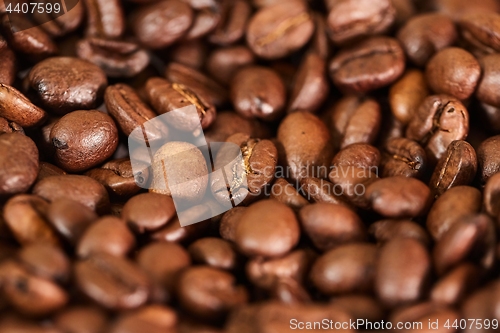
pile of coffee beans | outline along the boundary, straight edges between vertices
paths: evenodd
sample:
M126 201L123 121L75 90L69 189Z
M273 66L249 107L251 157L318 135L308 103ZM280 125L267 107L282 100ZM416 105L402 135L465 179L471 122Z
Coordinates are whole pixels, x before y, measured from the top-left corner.
M263 333L340 331L345 332L498 332L500 316L500 154L500 0L97 0L63 1L70 10L64 15L15 11L16 1L5 0L0 10L0 333ZM242 159L238 162L221 150L210 164L196 146L170 138L171 127L144 125L153 119L184 107L194 108L207 143L230 143L240 148ZM201 222L182 227L174 198L195 202L208 193L211 203L230 201L240 205ZM129 140L139 140L137 128L159 149L152 162L138 170L130 159ZM168 187L163 160L177 155L176 175L191 186ZM193 131L193 121L177 116L175 131ZM195 218L211 212L210 204L188 211ZM55 0L37 0L41 5L42 10ZM224 177L214 171L228 169Z

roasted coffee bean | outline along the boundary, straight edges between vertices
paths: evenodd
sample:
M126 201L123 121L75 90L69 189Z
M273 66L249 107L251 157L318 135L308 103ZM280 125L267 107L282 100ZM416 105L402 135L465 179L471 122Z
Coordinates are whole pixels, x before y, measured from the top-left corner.
M136 308L142 305L147 301L149 293L149 281L145 273L135 264L124 258L114 256L104 253L96 253L88 258L75 264L75 279L78 287L84 294L99 304L110 309L131 309Z
M406 130L406 137L420 143L426 149L431 165L435 163L445 154L448 147L454 140L464 140L469 132L469 113L463 104L455 98L445 95L433 95L426 98L418 109L415 115L410 121Z
M205 131L205 137L208 143L215 142L224 142L231 136L238 133L245 134L254 137L260 137L257 133L259 132L258 127L261 125L256 121L247 119L233 112L222 112L217 114L217 118L207 131Z
M227 85L230 83L233 77L238 70L246 66L254 64L254 54L245 46L231 46L231 47L215 49L210 55L207 60L207 71L220 82Z
M86 35L90 37L113 38L118 38L123 34L125 27L125 22L123 10L121 2L118 0L83 0L85 7L87 16Z
M202 96L212 104L216 106L222 106L228 99L227 93L224 87L220 86L217 82L194 69L178 63L170 63L167 67L165 73L167 80L175 84L179 84L190 88L197 96Z
M29 84L45 107L58 114L64 114L74 110L95 108L100 104L105 89L107 85L107 79L105 73L97 66L81 59L68 57L53 57L39 63L32 68L28 76Z
M46 215L49 223L66 241L73 245L79 240L85 231L92 223L98 219L97 214L87 206L77 201L62 197L61 198L53 200L47 209Z
M221 3L221 19L214 32L209 35L209 41L214 44L223 45L233 44L242 38L245 33L246 25L251 13L251 8L246 0L223 0Z
M489 179L484 188L484 192L483 203L485 209L487 213L493 217L498 217L500 213L499 197L500 181L500 174L495 174Z
M188 251L194 262L207 265L216 268L230 270L235 268L237 264L237 258L236 253L231 244L227 241L217 238L206 237L198 240L189 246Z
M19 133L0 133L0 196L12 195L18 193L26 192L36 180L39 169L39 156L37 147L29 137Z
M140 8L133 16L131 20L134 34L140 43L146 47L153 49L158 49L167 47L180 39L185 35L190 28L194 20L194 13L189 5L178 0L168 0L154 3Z
M332 130L332 137L335 147L342 149L349 145L356 143L364 143L373 144L378 134L381 122L381 114L380 105L373 99L354 96L349 96L342 99L334 105L330 112L330 123Z
M311 37L314 31L314 23L307 9L306 4L302 1L295 0L291 3L287 2L262 8L251 18L247 28L246 40L248 44L254 53L262 58L271 59L281 58L286 56L299 49L306 44Z
M271 292L271 297L285 304L290 305L306 304L311 303L311 297L307 291L302 285L291 279L279 279L275 284Z
M179 284L177 292L181 304L187 311L203 318L215 318L223 316L230 310L247 302L248 294L244 286L235 285L235 277L228 273L214 268L203 266L198 267L192 267L183 272L179 279Z
M65 170L71 172L80 172L100 164L112 156L118 145L118 131L114 122L111 117L104 113L97 110L90 110L88 111L76 111L69 113L61 118L53 127L50 133L50 139L56 150L55 157L57 163Z
M209 221L205 221L194 224L188 225L183 227L181 226L178 218L174 218L164 227L156 231L151 234L151 238L154 240L158 240L170 242L178 242L187 243L197 239L201 237L206 233L210 226Z
M391 25L394 21L396 15L396 11L391 0L384 0L375 2L367 0L358 1L354 0L337 1L328 9L330 10L327 21L331 39L338 44L344 43L364 37L379 34L385 32Z
M391 317L390 320L392 324L410 322L415 325L413 329L404 330L407 332L417 332L417 331L429 333L438 331L445 332L450 331L446 328L433 328L429 327L429 320L432 322L452 322L461 320L458 312L452 308L447 307L444 305L431 302L424 302L404 308L400 310L396 310ZM421 327L421 329L416 327Z
M2 61L0 64L0 83L7 85L12 85L16 77L17 63L16 55L13 51L9 46L6 40L2 37L0 37L0 58Z
M413 69L414 70L409 70L396 82L391 86L389 94L389 101L392 113L396 119L404 124L408 124L416 112L418 108L429 94L428 88L423 72Z
M468 46L483 53L497 53L500 49L500 44L498 37L500 34L500 15L495 12L489 12L486 11L482 12L472 12L466 13L459 18L458 23L462 37Z
M464 100L470 97L474 92L481 76L481 68L478 62L473 55L462 49L455 47L449 47L440 51L430 59L426 67L426 77L430 87L435 93L450 95L460 100ZM455 64L452 68L450 65L451 63Z
M418 180L413 178L408 178L399 176L389 177L378 180L373 183L366 188L365 198L369 201L373 210L386 217L395 218L411 218L423 215L428 208L431 200L431 194L430 190L425 184Z
M351 208L349 202L348 204L347 199L343 194L343 190L340 184L334 184L322 179L313 177L308 177L300 179L300 189L309 201L317 203L326 203L342 205Z
M103 186L100 183L89 177L77 175L62 175L49 177L37 182L32 192L37 195L51 202L63 198L67 198L81 203L98 213L103 213L109 211L109 197L107 192Z
M185 40L195 40L204 37L215 29L219 23L221 19L220 11L219 6L207 6L209 7L195 8L194 15L194 19L192 24L190 28L184 37Z
M496 82L500 79L500 66L497 64L500 60L500 56L494 54L488 55L479 59L483 73L482 77L477 87L476 93L476 97L482 102L496 107L500 107L500 99L497 95L495 89Z
M189 67L200 70L204 66L208 51L206 46L201 40L197 39L198 40L191 40L179 41L169 49L169 54L171 61L182 64Z
M404 138L393 138L386 141L382 155L381 165L382 169L382 176L385 177L399 176L420 178L426 170L427 164L427 158L425 150L415 141Z
M451 46L455 41L457 37L456 29L453 21L446 15L438 13L429 13L415 16L408 21L398 32L397 37L401 43L409 59L417 65L423 67L434 54L444 48Z
M385 244L380 251L375 277L375 291L381 301L387 306L392 307L407 304L417 301L422 298L427 290L427 286L431 271L431 263L429 254L423 245L419 242L410 238L397 238Z
M0 116L18 124L23 127L33 127L39 125L45 121L47 116L44 111L30 102L26 97L13 87L4 84L0 84Z
M326 98L328 93L328 82L326 76L326 64L322 57L314 53L309 53L304 59L296 74L294 81L288 106L288 112L303 110L311 112L315 112L322 105Z
M429 3L431 9L439 11L451 17L456 20L461 18L466 14L473 12L488 12L490 13L499 12L500 6L497 1L489 0L483 0L471 3L466 0L439 0Z
M134 333L139 333L145 331L152 333L166 332L170 333L177 332L174 328L177 321L177 316L174 310L168 307L161 305L149 305L133 312L124 314L118 318L111 328L111 333L121 333L125 332Z
M480 178L482 185L486 184L489 178L500 171L500 151L498 148L500 144L500 136L494 136L490 137L481 143L477 150L478 168Z
M373 298L369 296L355 295L347 295L345 296L339 296L332 299L329 304L339 308L346 311L351 314L354 318L352 319L365 319L371 321L378 321L384 319L384 311L381 307L379 303Z
M477 169L477 159L475 149L467 142L462 140L458 140L452 142L448 147L445 154L440 159L435 169L430 181L430 186L436 196L440 195L452 187L462 185L469 185L475 177Z
M330 135L324 123L319 118L309 113L297 112L288 115L281 123L278 129L277 138L281 146L279 149L281 163L289 169L287 170L290 174L286 176L297 181L305 177L311 177L326 178L333 151L331 143Z
M231 83L231 100L236 112L247 118L259 118L268 121L273 121L279 119L282 115L284 111L286 100L286 92L283 82L276 72L270 69L258 66L248 66L238 71L234 76Z
M47 4L53 4L48 0L44 0L40 2L48 9L46 11L37 10L32 13L32 17L35 22L40 24L40 27L50 35L54 37L59 37L67 35L80 27L84 19L85 13L84 5L79 1L72 1L67 4L65 14L58 16L55 12L55 7L51 13L49 9L51 7Z
M3 133L12 133L16 132L21 134L25 134L24 129L20 126L14 122L12 122L2 117L0 117L0 134Z
M468 263L465 263L458 266L440 279L435 284L431 291L430 296L433 301L444 304L454 305L462 301L466 295L476 288L480 279L480 270L472 264Z
M373 284L378 253L376 246L372 244L354 243L340 246L327 252L317 259L311 268L310 277L315 287L324 293L329 295L336 294L344 294L360 292L369 292L373 290Z
M498 305L498 297L500 284L496 280L489 283L465 299L461 307L464 319L483 318L494 318L498 320L497 316L494 312L494 307ZM474 328L464 330L464 332L469 333L475 332ZM488 326L494 327L490 324L494 321L490 321Z
M135 245L135 239L133 235L126 225L124 221L116 217L110 216L106 216L96 221L90 226L85 231L78 242L76 250L77 255L82 258L86 258L97 253L107 253L116 256L126 256Z
M429 235L426 230L416 223L409 220L380 220L370 225L368 232L376 239L379 244L383 244L396 238L412 238L419 241L428 248L431 242Z
M427 228L429 232L435 240L439 240L458 220L465 216L479 212L481 208L481 193L475 188L468 186L457 186L448 190L436 200L429 212L427 219Z
M216 113L215 107L207 100L205 96L195 94L190 88L178 83L171 83L163 79L154 77L148 80L144 89L150 104L151 104L157 113L162 114L191 105L195 104L200 120L201 124L204 129L210 126L215 119ZM180 116L178 117L174 116L171 121L171 125L182 130L192 130L199 126L198 122L193 123Z
M277 200L285 204L291 208L297 210L305 206L309 203L304 197L300 195L298 191L294 188L292 184L288 183L285 179L279 178L275 180L271 190L270 198Z
M312 241L317 248L323 252L347 243L358 242L364 241L367 237L366 229L358 215L350 209L340 205L324 203L315 203L317 204L308 205L302 208L299 213L299 217L302 228Z
M107 324L107 317L106 312L96 307L88 306L79 306L77 307L68 308L57 314L54 319L54 325L59 329L66 332L77 333L98 333L103 331Z
M330 64L329 71L335 85L342 91L348 93L360 93L365 92L383 87L397 80L404 70L405 64L404 53L397 40L386 37L373 37L342 50L334 57Z
M248 208L242 215L236 226L235 237L235 242L242 253L248 256L254 256L275 257L283 255L289 252L298 242L300 235L299 225L292 209L285 205L275 200L261 200Z
M220 224L219 232L222 238L226 240L234 242L236 238L236 228L241 219L242 215L248 208L240 206L241 207L236 207L232 209L225 213L221 219Z
M36 243L23 247L18 254L18 257L31 273L37 276L50 280L61 282L67 282L70 274L70 260L59 246L57 247L49 243Z
M144 70L149 63L149 57L146 51L134 43L94 37L89 37L78 42L76 46L76 52L77 56L98 66L110 77L132 77Z
M164 195L152 193L142 193L129 199L123 208L121 215L124 220L134 229L140 232L155 230L165 225L174 217L176 213L174 203L171 197Z
M53 176L65 175L66 173L65 171L54 165L47 162L39 162L39 170L37 180L38 181L48 177Z
M45 214L47 210L48 203L37 195L17 195L9 200L5 205L3 215L6 224L13 235L17 242L23 245L28 245L38 242L59 245L60 241L57 235L47 222L45 218Z

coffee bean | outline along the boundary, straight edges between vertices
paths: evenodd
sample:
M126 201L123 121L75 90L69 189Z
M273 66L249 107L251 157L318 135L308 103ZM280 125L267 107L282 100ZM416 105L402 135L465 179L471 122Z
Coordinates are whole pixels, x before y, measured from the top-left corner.
M404 53L397 40L386 37L372 37L360 43L342 50L333 58L330 64L329 71L334 83L342 91L348 93L358 93L365 92L383 87L397 80L404 70L405 64Z
M36 180L39 166L39 158L38 150L34 143L30 138L19 133L8 133L4 134L0 133L0 196L12 195L18 193L26 192Z
M121 215L124 220L133 228L140 232L143 232L157 229L165 225L174 217L176 213L174 203L171 197L164 195L152 193L143 193L130 198L123 208Z
M500 16L495 12L481 11L483 12L469 12L462 15L458 21L462 38L473 48L476 48L485 53L496 53L500 48L500 43L497 38L500 33Z
M307 304L311 303L311 297L307 291L302 285L291 279L279 279L275 284L271 293L271 298L279 301L284 304L290 305Z
M311 269L310 277L314 285L322 292L330 295L372 291L377 257L378 255L376 246L371 244L354 243L340 246L327 252L317 259Z
M344 244L354 242L360 242L365 240L367 236L366 229L361 220L356 213L348 208L339 205L322 203L318 203L303 207L299 213L299 217L302 228L312 241L315 246L322 251L326 251Z
M375 276L375 291L381 301L387 306L393 307L414 302L422 298L426 291L429 277L431 270L431 265L429 253L421 243L413 239L407 238L398 238L389 242L381 249ZM412 258L410 262L407 258Z
M325 180L313 177L308 177L300 179L300 189L309 201L317 203L327 203L341 205L352 208L350 204L347 202L348 200L343 194L343 190L340 184L335 185Z
M217 26L221 20L220 9L218 5L209 6L198 8L194 8L194 19L192 24L190 28L184 37L185 40L195 40L203 37L212 32Z
M236 227L235 242L242 253L248 256L254 256L275 257L283 255L289 252L298 242L300 235L299 225L292 209L277 201L273 200L262 200L250 206L242 215ZM267 214L262 215L263 211Z
M409 123L412 118L417 111L418 108L429 94L428 88L423 72L413 69L414 70L409 70L396 82L391 86L389 94L389 101L392 113L396 119L405 124Z
M61 283L67 282L70 274L70 261L69 259L60 247L57 247L48 243L36 243L23 247L18 254L20 260L28 269L33 275Z
M14 88L8 85L0 84L0 116L14 122L23 127L33 127L39 125L45 121L47 116L45 111L34 105L22 94Z
M97 307L87 306L81 306L77 307L68 308L57 314L54 319L54 323L57 328L63 331L79 333L77 332L98 333L104 330L107 324L107 316L105 312Z
M457 311L444 305L431 302L423 302L397 311L391 316L390 320L393 324L401 322L410 322L415 323L416 327L422 327L422 329L417 329L417 328L406 330L409 332L414 332L419 331L428 333L436 331L435 329L428 326L429 320L432 322L452 322L460 320L460 316ZM444 328L440 331L447 331L449 330Z
M11 85L13 84L16 77L17 63L16 55L13 51L9 46L6 40L2 37L0 37L0 59L2 60L0 64L0 84Z
M498 200L500 181L500 174L495 174L489 179L484 188L484 192L483 203L485 209L487 213L493 217L497 217L500 213L500 207L498 204Z
M451 17L456 20L461 18L465 14L473 12L498 12L500 9L500 5L496 1L488 0L484 0L476 2L471 3L465 0L438 0L430 4L431 9L439 11Z
M271 189L271 193L270 198L277 200L295 210L297 210L307 205L308 201L304 197L300 195L294 187L283 178L279 178L275 180L275 181Z
M379 244L384 244L396 238L412 238L421 242L424 246L428 247L431 243L429 235L426 230L416 223L409 220L380 220L370 225L368 232L376 239Z
M151 238L154 240L158 240L170 242L180 242L185 243L190 242L199 238L208 230L209 224L210 221L204 221L199 223L188 225L184 227L181 226L178 218L176 217L170 221L167 225L156 231L151 234ZM207 211L205 214L209 214Z
M367 36L379 34L385 32L391 25L394 21L396 12L391 0L384 0L375 2L367 0L358 1L348 0L336 1L329 9L330 10L327 21L331 39L338 44L344 43Z
M231 244L227 241L216 238L207 237L198 240L189 246L188 250L194 262L207 265L216 268L229 270L234 269L237 264L237 256Z
M232 46L230 47L215 49L210 55L207 60L207 71L220 82L227 85L230 83L233 77L238 70L246 66L254 64L254 55L246 46Z
M500 107L500 98L496 97L495 88L495 83L498 79L498 75L500 75L500 67L498 66L498 62L500 58L495 54L491 54L479 59L483 73L483 75L478 85L476 93L476 97L482 102L496 107Z
M55 158L57 163L65 170L71 172L81 172L102 163L114 153L118 145L118 131L114 122L107 114L96 110L88 111L74 111L64 116L55 124L50 133L50 139L56 150Z
M223 45L233 44L242 38L245 33L246 26L251 13L251 8L246 0L234 0L236 1L226 0L221 2L221 20L213 32L209 36L209 41L214 44Z
M85 12L84 5L80 2L71 2L67 4L65 14L60 16L52 15L51 14L55 13L55 9L50 13L47 4L51 3L46 0L43 1L47 9L46 11L37 10L32 13L32 17L35 22L40 24L40 27L52 37L59 37L67 35L80 27L84 20Z
M138 333L145 330L152 333L169 332L174 332L174 328L177 321L177 316L174 310L166 306L155 304L157 305L149 305L133 312L121 315L112 326L110 333L118 333L123 332Z
M109 1L107 0L82 0L85 7L87 16L86 35L89 36L115 38L119 37L123 34L125 27L125 23L123 9L120 1L116 0Z
M446 15L438 13L429 13L412 17L398 32L397 37L401 43L409 59L418 66L423 67L434 54L444 48L451 46L455 41L457 37L456 29L453 21Z
M125 258L117 257L104 253L96 253L88 258L75 264L75 277L77 285L84 294L99 304L110 309L131 309L136 308L142 305L147 301L149 292L149 282L145 273L139 269L139 267Z
M14 122L8 120L2 117L0 117L0 134L5 133L14 133L16 132L24 135L25 133L23 128Z
M312 36L314 29L314 24L305 4L301 1L295 1L292 3L287 2L262 8L251 18L248 24L246 38L248 44L254 53L262 58L271 59L281 58L288 55L304 46Z
M289 168L287 172L291 173L287 177L296 180L306 177L314 177L325 178L328 172L327 167L330 163L333 151L332 150L330 136L326 127L317 117L309 113L297 112L289 115L282 121L278 129L277 138L282 147L280 159L282 164Z
M404 138L394 138L387 141L384 146L381 163L383 177L399 176L420 178L426 170L427 162L427 157L424 149L415 141Z
M173 45L169 50L169 54L171 61L177 63L182 64L189 67L200 70L205 64L205 59L207 59L208 51L206 46L199 38L194 40L186 40L180 41Z
M433 301L444 304L455 305L462 301L466 295L470 293L478 284L480 274L479 269L472 264L468 263L465 263L458 266L436 282L431 292L430 296Z
M384 316L383 310L378 302L373 298L369 296L355 295L347 295L345 296L339 296L332 299L329 304L339 308L350 313L354 318L352 319L365 319L371 321L380 321Z
M217 117L214 122L207 131L204 132L207 142L224 142L231 136L238 133L245 134L254 137L261 137L258 135L260 124L256 121L245 118L233 112L222 112L217 114Z
M494 136L487 139L481 143L477 150L478 168L480 178L482 185L486 184L489 178L495 174L500 171L499 167L500 165L500 156L498 146L500 143L500 136Z
M239 222L243 214L247 209L247 207L243 207L239 206L241 207L236 207L226 212L221 219L220 224L220 229L219 231L222 238L226 240L234 242L236 238L236 229Z
M231 100L236 111L243 116L247 118L259 118L266 121L273 121L279 119L283 114L286 101L286 93L284 84L276 72L267 68L256 66L248 66L238 71L233 77L231 84Z
M492 306L496 306L498 303L497 299L499 291L499 285L497 281L495 281L487 284L477 291L465 299L461 307L462 312L464 318L468 319L479 318L496 318L495 314ZM468 329L468 328L463 331L470 333L474 332L474 328Z

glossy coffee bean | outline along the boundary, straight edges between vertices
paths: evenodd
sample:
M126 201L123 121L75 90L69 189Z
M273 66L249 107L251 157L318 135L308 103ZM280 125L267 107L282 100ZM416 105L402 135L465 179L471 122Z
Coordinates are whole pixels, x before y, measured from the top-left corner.
M500 48L500 43L496 37L500 32L500 16L495 12L481 11L483 12L472 12L466 13L459 18L458 23L462 37L470 47L484 53L496 53Z
M384 316L384 312L379 303L375 299L370 296L350 295L340 296L332 298L330 304L343 310L349 313L356 319L366 319L372 321L377 321L381 320Z
M143 193L130 198L123 208L121 215L122 217L131 227L140 232L155 230L165 225L174 217L176 213L174 203L171 197L164 195L152 193Z
M232 78L238 70L246 66L254 64L254 56L250 49L244 46L231 46L229 47L216 49L212 52L207 60L207 71L220 82L226 85L230 83Z
M300 179L300 186L299 188L303 194L309 201L317 203L327 203L345 206L349 208L352 208L348 201L348 197L344 196L343 190L340 184L334 184L328 181L319 178L313 177L308 177Z
M424 73L421 71L413 69L414 70L409 70L396 82L391 86L389 94L389 101L392 113L396 119L404 124L408 123L416 112L418 108L423 101L429 94L428 87L425 78Z
M500 182L500 174L495 174L489 179L484 188L484 192L483 203L485 209L487 213L493 217L497 217L500 213L500 207L498 203L499 188Z
M196 241L189 246L188 250L194 262L207 265L215 268L231 270L235 268L237 264L237 257L235 251L230 242L217 238L206 237Z
M18 254L18 257L31 273L39 277L54 281L61 283L67 282L70 275L70 260L60 247L57 247L48 243L36 243L23 247Z
M240 221L243 214L248 208L242 206L238 206L226 212L221 219L220 224L219 232L222 238L226 240L234 242L236 238L236 230L237 226Z
M14 122L23 127L34 127L40 125L46 120L47 116L44 110L41 109L30 102L26 97L13 87L5 84L0 84L0 116Z
M166 306L155 304L157 305L150 305L134 311L130 313L123 314L116 320L111 329L110 333L118 333L123 332L138 333L145 330L152 333L169 332L174 332L177 321L177 316L174 310Z
M395 219L391 220L381 220L371 224L368 230L369 234L375 238L378 244L384 244L396 238L412 238L421 242L424 246L428 247L431 242L428 232L417 223L409 220L398 220Z
M482 185L486 184L489 178L495 174L500 171L499 166L500 156L498 148L500 144L500 136L494 136L482 141L480 145L477 150L478 167L478 171L481 182Z
M258 135L259 129L262 125L254 120L247 119L238 114L229 111L227 112L221 112L217 114L217 117L208 130L204 131L207 142L224 142L231 136L238 133L246 134L252 137L262 137Z
M53 57L39 63L32 68L29 74L29 82L31 87L46 108L58 114L64 114L74 110L91 109L97 107L101 102L107 83L107 79L105 73L97 66L86 61L80 59L68 57Z
M394 138L386 141L382 155L381 166L383 170L381 175L384 177L401 176L419 178L424 174L427 166L427 158L425 150L415 141L404 138Z
M105 312L97 307L89 306L77 306L75 307L68 308L56 315L54 319L54 325L59 329L65 331L77 333L98 333L105 329L107 322L107 316Z
M271 189L271 193L270 198L277 200L285 204L291 208L297 210L305 206L309 203L289 182L282 178L275 179L275 181Z
M386 37L372 37L360 43L342 50L333 58L330 64L329 71L335 85L342 91L348 93L360 93L365 92L383 87L397 80L404 70L405 64L404 53L397 40Z
M119 37L123 34L125 27L125 22L123 10L121 2L117 0L107 1L109 0L83 0L87 16L86 35L89 36L115 38Z
M2 59L2 63L0 65L0 84L13 85L16 75L17 63L16 56L13 50L9 46L7 42L4 38L0 38L0 59Z
M500 5L496 1L488 0L484 0L472 3L465 0L438 0L428 5L431 9L439 11L451 17L456 20L460 18L466 14L474 12L498 12L500 9Z
M459 304L470 292L476 288L480 279L480 270L472 264L468 263L463 264L458 266L440 279L435 284L431 291L431 299L436 302L452 305Z
M415 327L422 327L422 329L413 328L406 331L414 333L418 331L425 332L433 332L438 329L429 328L429 319L432 322L452 322L460 320L460 314L452 308L444 305L431 302L422 302L394 312L390 319L392 323L403 322L410 322L415 323ZM445 332L449 329L443 328L437 331ZM427 327L423 326L427 324Z
M8 120L2 117L0 117L0 133L12 133L17 132L21 134L25 134L24 129L20 126L14 122Z
M251 13L251 8L248 1L242 0L228 1L226 0L221 2L221 19L213 32L209 36L209 42L220 45L227 45L232 44L239 40L244 36L247 23Z

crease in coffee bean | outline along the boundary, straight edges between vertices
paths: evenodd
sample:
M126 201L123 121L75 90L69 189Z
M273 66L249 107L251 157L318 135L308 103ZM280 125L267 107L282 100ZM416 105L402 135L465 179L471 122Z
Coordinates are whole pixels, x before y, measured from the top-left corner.
M289 18L280 23L277 28L270 33L257 39L255 43L257 46L262 47L268 45L282 36L290 30L311 19L311 17L309 13L306 12L291 18Z
M421 163L412 161L409 159L403 156L397 155L392 155L392 158L403 162L410 166L413 170L417 170L420 169Z
M99 268L101 273L103 273L113 281L118 282L115 286L127 292L132 292L137 291L138 287L129 281L127 281L127 277L123 277L123 274L116 274L113 268L108 265L102 260L99 258L92 257L87 260L98 268Z
M185 98L191 103L195 105L201 112L204 116L209 108L209 107L204 104L197 95L185 86L182 84L177 83L173 83L172 88L182 95Z

